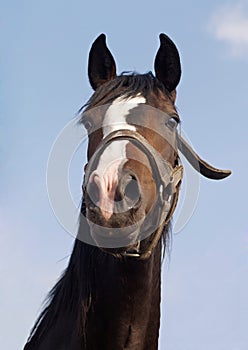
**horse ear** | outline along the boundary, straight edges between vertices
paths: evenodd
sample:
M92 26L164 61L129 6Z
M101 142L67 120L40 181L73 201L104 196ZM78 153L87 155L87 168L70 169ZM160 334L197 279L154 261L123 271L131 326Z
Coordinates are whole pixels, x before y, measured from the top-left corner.
M112 79L116 77L116 66L115 61L111 53L107 47L106 42L106 36L102 33L94 42L91 47L89 55L88 68L88 73L90 84L95 91L99 86Z
M169 92L175 90L180 80L181 74L181 67L179 54L177 48L173 42L168 36L164 34L160 34L160 46L156 56L154 65L155 67L155 72L156 76L164 85Z

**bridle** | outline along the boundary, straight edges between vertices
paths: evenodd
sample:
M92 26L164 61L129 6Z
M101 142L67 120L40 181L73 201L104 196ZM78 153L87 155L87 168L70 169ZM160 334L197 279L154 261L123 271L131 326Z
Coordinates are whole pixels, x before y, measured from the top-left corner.
M86 188L92 171L96 166L100 156L106 147L112 142L118 140L127 140L131 142L147 155L149 160L157 188L158 200L156 204L156 213L152 212L150 215L157 216L156 224L155 225L156 229L153 233L153 238L144 252L130 253L122 253L121 256L134 257L141 260L145 260L149 258L161 237L164 227L168 224L172 217L178 201L180 187L183 175L183 167L179 165L172 167L170 163L164 159L162 157L148 142L141 134L135 131L126 129L121 129L123 130L114 131L102 139L96 150L86 166L85 167L85 175L83 185L84 195L86 192ZM178 164L179 162L179 156L178 158Z

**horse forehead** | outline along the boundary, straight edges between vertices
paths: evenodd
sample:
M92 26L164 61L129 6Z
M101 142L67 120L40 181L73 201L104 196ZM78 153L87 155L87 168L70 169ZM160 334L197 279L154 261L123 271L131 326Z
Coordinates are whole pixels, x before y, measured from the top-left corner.
M103 137L105 137L114 131L125 129L136 131L136 127L127 121L127 116L131 114L132 109L136 108L141 104L145 104L146 100L142 95L129 98L120 97L114 100L107 110L104 116L102 124ZM124 165L130 155L130 142L127 140L113 140L105 149L101 155L99 159L96 171L100 176L110 176L115 179L118 175L118 169Z
M146 104L146 98L140 95L141 96L136 96L128 98L119 97L113 101L107 110L104 116L103 121L102 130L103 128L103 136L105 137L112 132L118 130L123 129L136 130L135 126L128 123L127 116L131 114L132 109L136 108L141 104Z

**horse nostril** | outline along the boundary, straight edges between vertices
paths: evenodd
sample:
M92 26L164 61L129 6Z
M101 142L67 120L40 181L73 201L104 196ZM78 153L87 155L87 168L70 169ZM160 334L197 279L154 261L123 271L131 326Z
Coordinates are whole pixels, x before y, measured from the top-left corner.
M96 183L95 182L91 182L90 184L89 182L87 189L87 193L91 200L95 205L98 203L99 199L99 189Z
M139 200L140 196L140 191L137 179L132 175L126 185L124 190L124 194L127 200L127 202L128 200L133 207L133 203L134 205Z

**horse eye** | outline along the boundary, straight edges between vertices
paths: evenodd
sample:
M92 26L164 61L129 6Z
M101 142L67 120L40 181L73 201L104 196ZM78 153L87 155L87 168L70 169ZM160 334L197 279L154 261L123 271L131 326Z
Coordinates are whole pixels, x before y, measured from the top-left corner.
M178 121L174 118L172 117L166 122L166 126L170 128L172 130L176 129L178 125Z
M91 128L92 126L92 124L89 120L85 120L87 121L84 121L84 126L88 132Z

